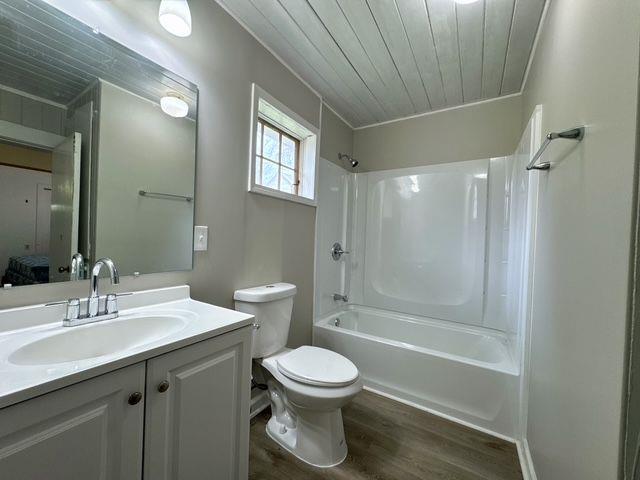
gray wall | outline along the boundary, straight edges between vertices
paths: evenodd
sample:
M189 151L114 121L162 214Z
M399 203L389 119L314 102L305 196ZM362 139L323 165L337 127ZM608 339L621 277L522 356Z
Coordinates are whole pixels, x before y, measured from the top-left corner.
M315 208L247 193L247 181L251 96L251 83L255 82L314 125L319 126L321 100L262 47L212 0L191 2L194 34L183 39L172 36L162 29L157 20L158 0L126 0L100 1L48 0L53 4L140 53L196 83L200 89L196 199L196 224L209 226L209 250L195 255L195 269L191 272L151 275L124 279L119 291L185 283L191 284L194 298L231 308L233 289L262 283L283 280L295 283L299 286L290 338L292 346L310 341L312 315ZM0 291L0 308L16 305L86 294L87 282L18 288L8 292Z
M519 95L428 114L382 125L354 130L354 154L365 170L381 170L408 167L509 155L513 153L521 136L522 101Z
M320 146L320 156L325 159L342 167L346 166L338 160L338 153L353 155L353 149L354 131L331 110L323 104Z
M107 82L101 82L100 94L99 135L95 208L94 258L109 257L113 259L121 274L148 273L190 269L192 264L193 242L193 202L141 197L137 192L142 189L190 196L194 195L196 124L192 118L174 118L162 112L160 105Z
M28 97L19 94L12 91L6 90L0 87L0 120L11 122L27 127L52 133L59 135L65 135L65 128L66 109Z
M538 173L541 182L534 276L528 428L528 438L538 478L546 480L600 480L618 478L630 253L631 226L634 186L640 19L640 2L633 0L554 0L550 4L524 94L524 122L536 104L543 105L543 132L587 124L586 136L581 143L559 142L551 146L545 157L554 163L551 171Z

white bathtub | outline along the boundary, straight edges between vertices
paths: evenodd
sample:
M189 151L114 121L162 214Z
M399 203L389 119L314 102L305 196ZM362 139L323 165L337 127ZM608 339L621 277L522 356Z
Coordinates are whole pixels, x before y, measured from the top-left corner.
M321 319L314 326L314 344L340 353L352 360L358 367L367 388L435 413L511 440L514 436L518 380L518 371L510 354L506 337L499 333L421 317L412 316L361 306L349 305L343 310Z

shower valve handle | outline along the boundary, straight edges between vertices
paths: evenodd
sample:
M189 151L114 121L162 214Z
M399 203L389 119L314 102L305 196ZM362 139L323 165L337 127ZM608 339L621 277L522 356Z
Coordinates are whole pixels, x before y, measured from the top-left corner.
M339 242L337 242L333 244L331 251L331 255L334 261L339 261L343 254L349 254L350 252L344 250Z

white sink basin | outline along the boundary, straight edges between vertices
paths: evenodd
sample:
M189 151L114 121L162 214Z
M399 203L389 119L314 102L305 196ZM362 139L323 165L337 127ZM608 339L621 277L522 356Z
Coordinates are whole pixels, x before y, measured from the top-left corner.
M173 334L185 327L187 319L179 316L167 315L153 315L149 316L136 316L75 327L66 327L62 332L41 338L28 343L16 350L8 357L8 361L16 365L47 365L64 363L99 357L137 348L141 346L155 342Z
M63 327L62 322L65 312L65 306L34 305L0 310L0 409L8 406L93 377L115 369L141 362L209 338L251 325L253 317L247 314L191 300L188 286L177 286L137 292L120 299L120 318L72 327Z

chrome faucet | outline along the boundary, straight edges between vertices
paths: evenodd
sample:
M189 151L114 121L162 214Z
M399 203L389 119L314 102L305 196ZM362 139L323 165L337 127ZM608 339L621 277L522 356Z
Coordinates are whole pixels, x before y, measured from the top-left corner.
M333 300L335 301L339 301L348 302L348 297L345 293L345 295L337 294L339 293L334 293L333 296Z
M91 318L98 316L99 305L98 282L100 271L103 266L107 268L109 272L111 283L113 285L119 284L119 275L114 263L110 258L100 258L94 265L92 269L90 284L90 293L87 306L87 317ZM107 298L107 303L105 307L105 314L109 313L109 298Z
M80 280L84 279L84 256L80 253L75 253L72 257L71 261L70 272L70 280L74 281L76 280Z
M92 269L90 284L90 293L87 299L87 305L85 313L81 313L81 303L79 298L71 298L65 301L54 302L46 304L46 306L59 305L63 304L66 305L66 314L63 320L63 326L68 327L73 326L77 326L95 322L117 318L119 314L117 302L117 297L131 295L132 293L123 293L119 294L111 293L106 295L104 310L100 313L99 308L98 277L103 266L108 269L112 286L119 284L119 275L116 267L112 260L108 258L101 258L95 264Z

